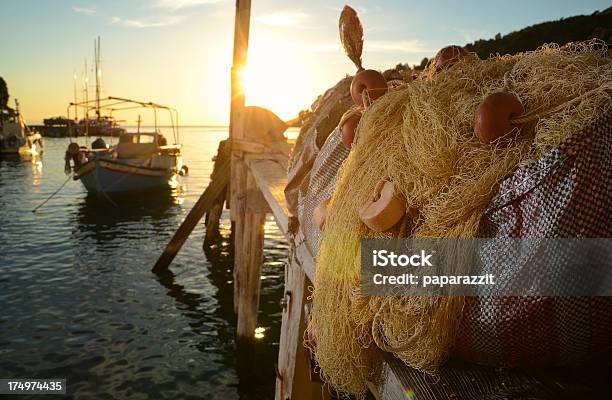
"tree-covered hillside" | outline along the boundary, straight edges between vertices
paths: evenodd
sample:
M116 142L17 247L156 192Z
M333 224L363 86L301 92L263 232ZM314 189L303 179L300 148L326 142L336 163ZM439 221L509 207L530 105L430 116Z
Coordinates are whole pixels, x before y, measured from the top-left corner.
M476 52L482 58L488 58L490 54L512 54L535 49L543 44L552 42L562 45L569 42L598 38L612 46L612 7L603 11L599 11L589 15L581 15L537 24L502 36L498 33L493 39L481 40L464 45L468 51Z
M590 15L580 15L542 23L530 26L503 36L499 33L492 39L484 39L478 40L473 43L469 43L464 46L468 51L475 52L482 58L487 58L492 54L514 54L520 52L533 50L546 43L555 43L562 45L569 42L582 41L595 38L602 40L612 47L612 7L602 11L597 11ZM422 70L429 63L429 58L424 58L420 64L412 67L417 70ZM407 68L407 64L398 64L397 68L401 70Z

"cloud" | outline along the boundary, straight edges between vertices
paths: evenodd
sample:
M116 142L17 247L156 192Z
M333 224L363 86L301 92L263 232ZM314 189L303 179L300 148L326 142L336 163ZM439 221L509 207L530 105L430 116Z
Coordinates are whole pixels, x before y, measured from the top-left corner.
M292 26L294 27L298 25L309 17L308 14L304 13L301 11L280 11L278 12L274 12L257 18L257 21L266 25L275 26Z
M188 7L198 6L201 5L218 3L225 0L157 0L154 6L158 8L163 8L172 10L176 10Z
M389 52L404 53L421 53L432 52L433 50L424 46L421 42L417 40L397 41L390 40L384 41L366 40L364 44L365 51Z
M96 14L96 9L94 8L85 7L73 6L72 9L74 12L91 16Z
M119 16L112 16L111 23L125 27L130 28L146 28L163 27L173 25L183 20L184 16L173 16L151 17L131 19L118 17Z
M399 41L395 41L391 40L385 41L365 40L364 45L364 53L371 52L389 52L401 54L404 53L430 53L435 51L427 47L417 40ZM328 53L337 52L342 55L344 52L339 41L335 42L307 43L298 44L297 47L307 51L318 53Z

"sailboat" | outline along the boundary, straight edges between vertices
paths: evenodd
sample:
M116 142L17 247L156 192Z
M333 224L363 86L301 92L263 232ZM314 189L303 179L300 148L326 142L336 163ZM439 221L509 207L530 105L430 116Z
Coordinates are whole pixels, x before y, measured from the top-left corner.
M73 171L73 180L80 180L89 193L111 194L142 191L154 189L172 189L178 185L178 176L186 173L187 169L182 163L181 148L178 126L178 112L173 108L149 102L145 102L115 97L109 97L103 100L96 99L96 107L113 112L124 110L133 110L139 108L152 110L154 115L154 125L152 130L141 130L140 117L136 132L125 132L120 135L116 145L109 147L101 136L91 143L91 148L72 142L68 145L65 155L66 169ZM157 121L158 111L168 111L174 143L170 144L158 128ZM90 107L86 102L78 104L70 103L76 107Z
M101 84L101 69L100 36L94 41L94 56L95 90L95 102L89 103L87 97L87 87L85 88L86 98L86 102L91 106L85 110L85 117L76 123L73 127L76 131L75 136L117 136L125 132L125 129L121 127L112 115L103 116L101 112L100 102ZM95 118L89 118L89 110L95 111ZM84 68L87 72L87 67ZM87 84L87 79L85 83Z
M42 153L43 147L42 136L37 132L31 130L26 123L20 111L19 102L15 98L15 110L8 108L0 110L0 154L26 157L30 157Z

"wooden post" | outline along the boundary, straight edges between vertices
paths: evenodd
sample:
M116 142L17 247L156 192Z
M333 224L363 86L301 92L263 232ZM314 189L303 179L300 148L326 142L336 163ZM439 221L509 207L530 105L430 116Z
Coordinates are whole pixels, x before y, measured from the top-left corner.
M308 279L294 254L290 260L290 264L285 267L285 291L284 295L281 334L279 346L278 367L278 373L276 381L275 400L284 400L288 399L303 400L328 399L329 390L324 389L322 383L310 381L310 362L307 358L305 349L303 345L303 338L307 322L304 317L304 305L309 294L308 286L312 285Z
M214 243L219 235L219 223L223 210L228 191L230 185L228 184L223 192L215 201L211 208L207 211L205 220L206 228L205 240L203 245L205 249ZM218 172L219 166L230 162L230 142L227 140L222 140L219 144L216 156L213 158L214 164L212 176L215 176ZM230 173L228 170L227 172L228 176Z
M231 71L231 88L230 123L229 132L231 149L231 178L229 198L230 213L235 241L234 246L234 311L238 313L240 298L240 281L239 266L245 264L244 257L240 244L243 237L245 202L237 200L243 198L246 184L246 166L242 159L243 153L233 148L232 140L244 138L243 127L238 127L240 113L243 109L245 104L245 97L242 82L242 73L247 63L250 16L250 0L236 0L236 7L233 60Z
M265 212L247 210L247 204L253 201L252 192L257 189L252 178L249 179L247 166L244 160L244 155L242 151L232 148L231 157L231 175L230 216L234 223L235 232L234 259L234 309L238 314L237 337L248 338L253 337L257 322L257 313L259 301L261 263L263 259L263 225L265 221ZM247 63L251 0L236 0L236 11L233 62L231 74L230 143L245 138L246 119L241 118L245 103L244 89L242 85L242 75Z
M237 201L244 204L245 210L244 216L240 218L243 222L242 231L242 240L236 238L235 251L235 260L238 259L240 263L234 263L234 276L238 289L237 296L239 300L238 309L237 336L249 338L253 336L256 328L260 294L261 272L263 257L265 212L255 211L250 211L246 205L257 201L259 192L252 175L248 174L246 181L246 195L243 201Z

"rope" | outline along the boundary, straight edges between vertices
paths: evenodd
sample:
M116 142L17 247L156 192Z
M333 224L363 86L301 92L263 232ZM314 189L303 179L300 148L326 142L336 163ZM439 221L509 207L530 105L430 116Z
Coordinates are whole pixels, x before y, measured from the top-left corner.
M68 181L72 179L72 177L70 174L61 186L44 201L39 205L32 210L33 214L34 213L44 205L56 195L68 182Z
M510 118L510 123L514 125L521 125L530 122L536 121L543 117L560 111L564 108L578 102L591 95L598 92L612 89L607 85L605 86L601 86L586 92L581 95L550 109L543 112L538 112L535 110L531 112L515 118Z

